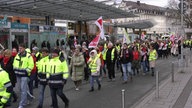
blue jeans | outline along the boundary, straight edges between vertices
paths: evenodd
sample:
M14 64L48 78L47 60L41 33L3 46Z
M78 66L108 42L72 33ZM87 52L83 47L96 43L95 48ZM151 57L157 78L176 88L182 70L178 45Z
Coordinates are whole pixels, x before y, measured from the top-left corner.
M33 85L34 82L36 77L36 73L32 74L31 74L29 78L30 78L28 85L29 83L29 91L31 94L32 96L33 94L34 85L33 87L34 83Z
M43 106L44 97L44 93L46 86L47 85L44 85L40 84L39 95L39 106Z
M148 61L142 61L141 63L143 68L143 72L145 73L150 70L148 70L149 63L148 65Z
M128 76L131 75L132 75L131 64L131 62L129 62L125 64L122 64L123 76L123 80L126 81L128 80Z
M19 97L21 97L19 105L20 106L24 107L27 103L28 98L27 97L27 93L29 90L28 86L29 78L27 77L17 77L17 83L19 88L21 92L21 96Z
M94 80L96 80L98 85L100 85L99 76L91 76L90 74L90 83L91 87L94 87Z

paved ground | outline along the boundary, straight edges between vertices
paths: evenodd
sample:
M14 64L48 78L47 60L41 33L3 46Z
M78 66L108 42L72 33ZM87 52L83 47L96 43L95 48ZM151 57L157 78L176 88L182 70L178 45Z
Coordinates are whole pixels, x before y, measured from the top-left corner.
M172 77L169 78L162 83L159 90L159 96L158 98L157 91L152 91L145 96L138 102L134 104L131 108L192 108L192 69L191 57L189 55L185 61L186 63L186 67L185 67L181 69L181 68L177 66L175 72L175 79L173 83L172 81ZM181 72L182 71L184 72Z
M136 108L172 108L180 95L185 87L185 86L191 77L190 68L191 64L189 63L189 67L184 69L187 72L183 73L177 73L175 76L175 82L171 83L170 75L171 71L171 62L176 62L178 61L177 57L171 57L167 59L160 59L156 62L158 66L156 70L159 71L160 83L160 89L159 98L157 98L156 99L154 89L155 91L155 77L153 77L149 74L144 76L141 74L137 76L135 76L133 82L127 82L129 83L123 85L122 82L121 77L121 73L117 71L116 74L116 81L114 82L107 82L107 78L103 78L102 81L102 86L101 91L96 90L92 93L89 93L90 86L88 82L83 82L83 84L79 91L75 91L74 85L72 81L70 80L69 79L67 84L64 88L64 92L69 99L70 101L70 108L122 108L122 101L121 90L125 88L125 108L131 108L129 107ZM51 104L51 99L49 89L47 86L44 104L44 108L49 108ZM30 105L26 106L26 108L34 108L37 106L38 102L38 89L34 89L34 91L36 99L32 101ZM189 102L185 103L185 108L191 108L187 106L191 105L192 98L187 98ZM64 104L60 99L58 96L59 104L60 108L63 108ZM13 103L11 108L16 108L18 107L18 103ZM175 63L175 71L179 71L180 68L178 67L177 63ZM167 107L162 106L165 104ZM190 92L186 94L190 95ZM157 105L158 106L153 106L153 105ZM184 79L185 81L182 80Z

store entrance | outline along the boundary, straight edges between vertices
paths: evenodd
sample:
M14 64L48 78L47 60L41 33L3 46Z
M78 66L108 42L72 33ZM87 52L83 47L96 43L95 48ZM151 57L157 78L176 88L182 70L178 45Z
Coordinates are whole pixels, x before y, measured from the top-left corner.
M28 34L26 33L12 33L13 39L12 44L12 48L17 48L18 50L18 45L21 44L23 44L24 43L27 48L28 46Z

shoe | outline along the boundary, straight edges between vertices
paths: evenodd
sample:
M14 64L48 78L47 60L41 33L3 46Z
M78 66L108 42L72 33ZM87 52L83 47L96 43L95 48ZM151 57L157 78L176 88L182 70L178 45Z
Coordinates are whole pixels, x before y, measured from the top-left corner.
M69 108L69 103L67 104L65 104L65 108Z
M37 108L44 108L40 105L38 105Z
M19 106L18 108L25 108L23 106Z
M94 90L93 86L89 91L89 92L93 92Z
M78 87L74 90L78 91L80 89Z
M101 88L101 84L98 85L98 90L102 89Z
M123 84L127 84L127 81L123 81L122 85Z

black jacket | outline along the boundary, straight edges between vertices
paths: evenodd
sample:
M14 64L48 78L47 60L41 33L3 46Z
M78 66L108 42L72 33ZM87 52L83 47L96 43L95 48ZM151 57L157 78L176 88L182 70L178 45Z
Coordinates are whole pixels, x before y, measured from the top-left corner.
M0 62L2 69L4 69L7 73L8 71L9 77L13 87L15 87L15 85L17 81L16 80L16 76L13 69L13 60L15 60L11 57L5 67L3 60Z
M132 62L133 58L133 54L131 49L122 49L120 53L121 54L124 56L120 57L121 63L124 64L129 63L127 62Z

